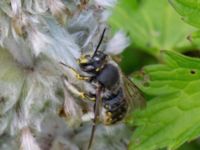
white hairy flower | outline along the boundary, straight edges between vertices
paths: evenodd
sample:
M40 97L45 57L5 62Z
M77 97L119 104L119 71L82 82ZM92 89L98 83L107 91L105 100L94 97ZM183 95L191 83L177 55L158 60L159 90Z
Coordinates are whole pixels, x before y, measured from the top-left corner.
M21 138L21 149L30 150L34 150L32 149L37 150L41 150L36 142L36 141L31 133L29 128L24 128L22 129Z
M120 54L127 46L128 48L129 42L129 40L124 33L125 32L120 31L116 33L112 39L108 42L105 52L108 54L115 55Z
M117 0L95 0L96 3L101 6L106 7L111 7L115 6L115 5L117 2Z
M82 119L85 120L83 114L83 106L69 92L66 88L66 84L63 79L63 74L67 74L71 81L75 80L67 68L61 66L60 61L78 70L80 69L76 61L82 54L92 50L96 47L103 29L106 25L106 9L101 8L113 7L116 3L116 0L97 0L89 2L84 0L1 0L0 3L0 135L3 142L0 142L0 150L16 150L20 148L22 150L41 150L45 149L54 150L66 149L77 150L81 147L87 147L91 126L86 125L82 128L77 129L79 133L75 133L69 126L78 127L81 123ZM128 41L124 34L120 31L107 43L102 44L106 46L106 53L111 54L119 54L128 45ZM103 138L106 131L101 132L101 127L97 133L97 139ZM96 143L100 149L104 146ZM76 83L81 85L81 82L75 81ZM70 139L73 134L74 139ZM107 146L108 149L113 146Z

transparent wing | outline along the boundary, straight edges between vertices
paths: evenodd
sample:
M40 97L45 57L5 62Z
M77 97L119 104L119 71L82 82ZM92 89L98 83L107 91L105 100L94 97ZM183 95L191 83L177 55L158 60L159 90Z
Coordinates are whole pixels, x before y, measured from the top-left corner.
M129 106L129 110L127 111L134 111L136 109L145 107L146 103L145 99L141 92L135 84L126 76L121 72L121 74L124 86L125 98ZM111 57L113 61L117 64L119 64L121 61L121 56L117 55L119 56L113 56Z
M129 107L129 111L134 111L136 109L145 107L145 105L146 103L144 98L141 92L136 86L129 78L124 75L122 75L123 80L124 84L124 86L125 98L128 103Z

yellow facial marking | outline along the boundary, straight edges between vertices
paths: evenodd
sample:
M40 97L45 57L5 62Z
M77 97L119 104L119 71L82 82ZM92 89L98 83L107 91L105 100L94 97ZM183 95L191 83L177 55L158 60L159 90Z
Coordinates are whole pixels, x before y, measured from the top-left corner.
M78 60L79 65L80 64L89 62L88 61L88 59L84 56L86 55L82 55Z

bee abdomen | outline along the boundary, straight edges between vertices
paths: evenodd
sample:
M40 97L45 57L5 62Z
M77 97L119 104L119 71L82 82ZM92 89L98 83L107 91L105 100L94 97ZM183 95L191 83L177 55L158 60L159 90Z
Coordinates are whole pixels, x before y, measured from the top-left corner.
M126 101L125 102L123 91L121 87L116 95L112 95L111 97L107 98L103 98L103 105L106 110L104 121L104 124L109 125L113 124L122 120L125 116L127 111L127 106L128 108Z

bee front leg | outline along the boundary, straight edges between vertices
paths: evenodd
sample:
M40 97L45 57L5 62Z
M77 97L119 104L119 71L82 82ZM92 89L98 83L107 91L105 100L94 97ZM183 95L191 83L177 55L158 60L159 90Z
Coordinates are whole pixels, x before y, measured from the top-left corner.
M70 66L67 65L61 62L59 63L63 65L72 71L75 75L78 80L83 80L90 81L91 79L91 77L79 74L75 69ZM66 77L67 77L67 75L63 75Z
M65 79L64 78L64 82L66 87L69 91L70 92L75 96L83 100L84 100L87 99L85 100L95 101L95 97L93 97L93 96L83 92L79 91L75 86L71 84Z

